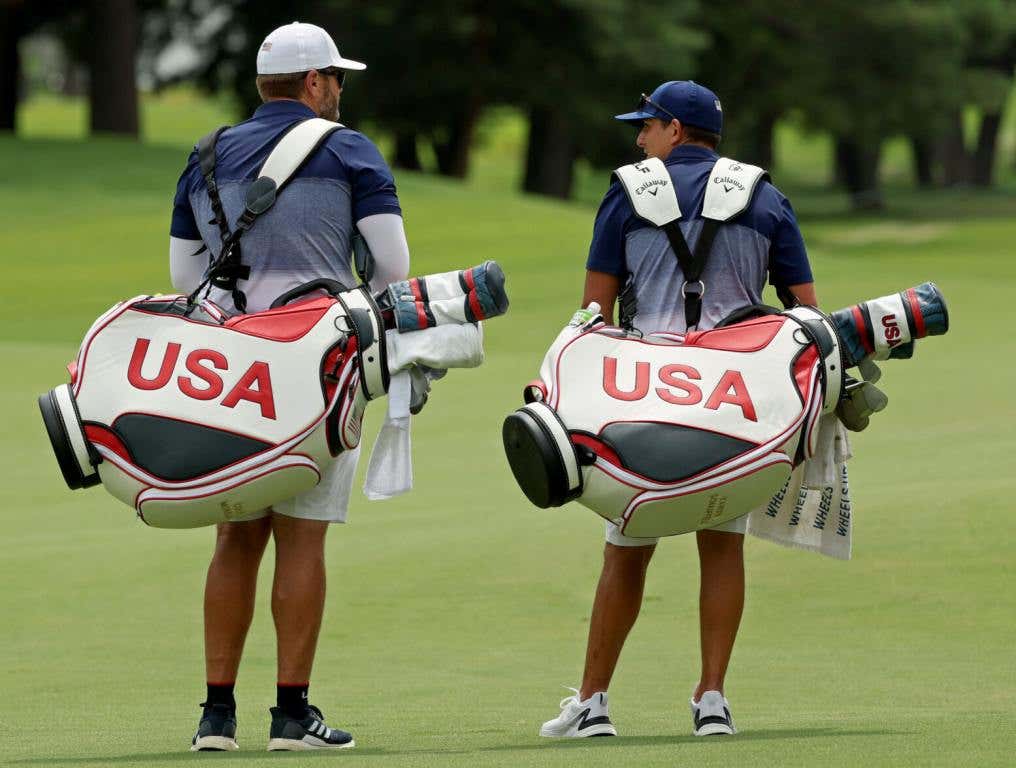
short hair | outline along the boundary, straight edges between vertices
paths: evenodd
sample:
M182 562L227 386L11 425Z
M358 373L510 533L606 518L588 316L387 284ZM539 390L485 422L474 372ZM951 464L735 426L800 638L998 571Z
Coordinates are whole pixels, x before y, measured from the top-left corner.
M694 126L682 124L685 135L690 142L704 144L715 150L719 145L721 138L720 134Z
M304 94L304 80L307 72L299 72L297 73L265 74L256 76L256 86L262 101L279 98L298 99Z

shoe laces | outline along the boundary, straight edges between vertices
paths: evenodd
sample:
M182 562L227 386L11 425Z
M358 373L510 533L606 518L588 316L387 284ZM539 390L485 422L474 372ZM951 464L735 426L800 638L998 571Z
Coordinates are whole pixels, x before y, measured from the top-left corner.
M564 710L573 705L576 705L580 703L580 691L577 689L567 685L563 685L564 688L573 692L574 694L561 700L559 704L560 709Z
M318 707L314 705L308 704L307 708L311 715L324 724L324 717L322 711Z

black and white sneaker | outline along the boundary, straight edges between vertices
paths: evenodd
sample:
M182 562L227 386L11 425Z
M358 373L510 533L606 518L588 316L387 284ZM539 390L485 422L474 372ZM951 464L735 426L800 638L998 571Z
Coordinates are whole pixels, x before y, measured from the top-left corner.
M192 740L191 751L231 751L240 749L235 739L237 724L234 709L224 704L210 704L206 702L201 704L204 710L196 733Z
M313 705L308 705L305 717L301 719L293 718L277 707L270 708L272 720L267 751L288 751L322 749L341 749L355 747L355 741L350 733L340 730L331 728L325 725L321 711Z
M737 732L732 719L727 699L719 691L705 691L699 701L690 700L690 704L694 727L693 732L695 736L719 735L731 735Z
M561 712L557 717L544 723L539 731L541 736L551 738L578 738L598 736L616 736L616 730L609 717L607 692L597 692L585 700L580 700L578 690L569 688L574 691L574 695L563 699L560 703Z

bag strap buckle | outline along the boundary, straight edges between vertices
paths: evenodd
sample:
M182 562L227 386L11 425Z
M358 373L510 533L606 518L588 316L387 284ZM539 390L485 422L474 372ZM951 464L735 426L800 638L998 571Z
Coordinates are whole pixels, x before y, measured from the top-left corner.
M683 298L687 299L689 296L701 300L701 299L705 292L705 283L700 279L696 280L686 281L682 284L681 293Z

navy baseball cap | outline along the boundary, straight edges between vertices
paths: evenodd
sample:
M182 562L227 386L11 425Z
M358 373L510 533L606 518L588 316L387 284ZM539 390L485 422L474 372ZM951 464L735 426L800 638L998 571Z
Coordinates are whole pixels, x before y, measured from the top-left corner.
M669 123L671 119L678 119L681 123L718 134L722 134L722 109L720 101L711 90L692 81L669 81L660 85L648 96L643 94L637 111L616 115L615 119L636 125L648 118L657 118Z

